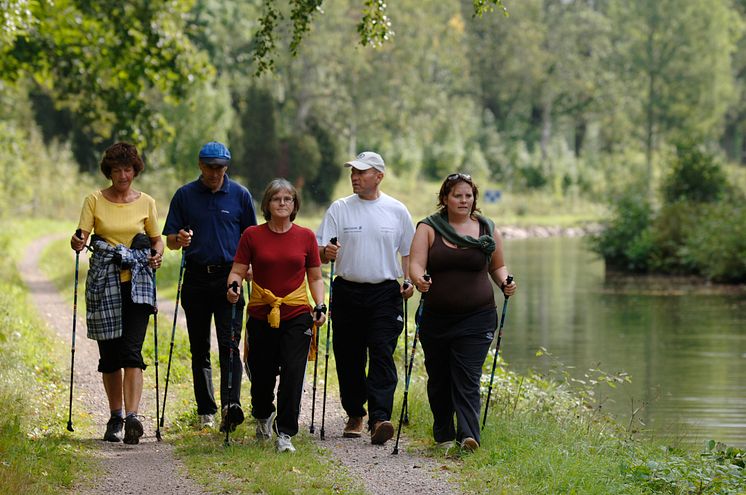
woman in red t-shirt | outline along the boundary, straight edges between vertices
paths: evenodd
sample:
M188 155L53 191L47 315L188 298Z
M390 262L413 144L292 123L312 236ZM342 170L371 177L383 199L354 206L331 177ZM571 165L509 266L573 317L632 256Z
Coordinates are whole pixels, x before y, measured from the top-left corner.
M270 439L273 431L277 434L277 450L295 452L291 439L298 431L298 419L308 354L313 334L312 323L320 327L325 322L324 289L317 243L314 232L293 223L301 204L296 190L286 179L273 179L267 186L260 206L267 223L247 228L242 234L228 281L227 299L234 304L240 296L229 287L235 281L242 285L243 280L251 278L252 288L247 308L248 365L251 382L252 416L257 420L256 435L259 440ZM276 409L273 402L277 374L280 378ZM308 288L315 303L313 311L308 300Z

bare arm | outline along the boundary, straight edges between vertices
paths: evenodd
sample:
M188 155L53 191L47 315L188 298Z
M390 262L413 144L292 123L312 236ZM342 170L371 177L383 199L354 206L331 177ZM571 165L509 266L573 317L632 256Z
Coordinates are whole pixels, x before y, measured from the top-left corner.
M227 299L231 304L235 304L238 301L241 288L243 286L243 282L249 270L249 265L236 262L234 262L232 266L230 274L228 275L227 286ZM233 282L237 282L239 287L239 292L234 292L230 287Z
M496 245L490 261L489 272L492 279L501 289L506 296L510 296L514 294L517 287L515 281L508 285L505 284L507 278L509 274L508 270L504 262L503 243L499 231L495 228L493 235Z
M428 260L429 250L434 238L434 230L429 226L421 222L417 228L413 239L409 257L409 274L413 282L420 292L428 292L431 282L424 279Z
M316 306L324 303L324 284L320 267L311 267L307 269L307 275L310 292ZM318 319L314 311L313 318L317 326L323 325L326 319L326 315L322 313Z

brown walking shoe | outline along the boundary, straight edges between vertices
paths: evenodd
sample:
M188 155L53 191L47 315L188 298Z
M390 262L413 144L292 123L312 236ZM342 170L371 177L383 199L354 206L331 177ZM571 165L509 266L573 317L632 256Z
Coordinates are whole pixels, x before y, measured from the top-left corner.
M393 424L389 421L383 420L385 421L377 421L374 425L371 431L371 443L377 445L382 445L393 437L394 431Z
M473 437L467 437L462 440L460 445L462 449L468 452L474 452L479 449L479 444Z
M343 433L343 437L348 438L357 438L361 437L363 429L363 417L349 417L344 429Z

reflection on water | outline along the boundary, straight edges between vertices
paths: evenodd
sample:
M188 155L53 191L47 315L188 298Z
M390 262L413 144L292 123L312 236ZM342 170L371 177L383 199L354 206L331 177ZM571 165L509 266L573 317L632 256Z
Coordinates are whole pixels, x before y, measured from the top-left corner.
M712 288L701 291L687 281L605 276L604 263L587 250L582 239L553 238L506 241L506 260L519 285L519 292L510 302L500 354L518 372L531 368L544 371L550 363L534 356L538 347L545 347L565 365L576 367L577 375L596 365L609 372L624 370L632 376L632 382L617 389L603 389L610 399L604 404L623 424L629 422L631 408L648 403L637 415L656 435L682 437L687 442L700 444L702 440L713 438L741 448L746 445L746 295L742 292Z

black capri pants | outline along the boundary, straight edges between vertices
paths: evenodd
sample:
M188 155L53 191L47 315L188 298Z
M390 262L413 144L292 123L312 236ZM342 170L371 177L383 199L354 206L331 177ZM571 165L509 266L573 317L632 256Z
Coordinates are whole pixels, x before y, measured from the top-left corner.
M121 282L122 316L122 325L123 329L122 336L114 339L97 341L100 355L98 367L98 371L102 373L112 373L124 368L134 368L147 369L141 353L150 316L153 312L152 306L145 304L136 304L132 302L131 293L131 282Z

